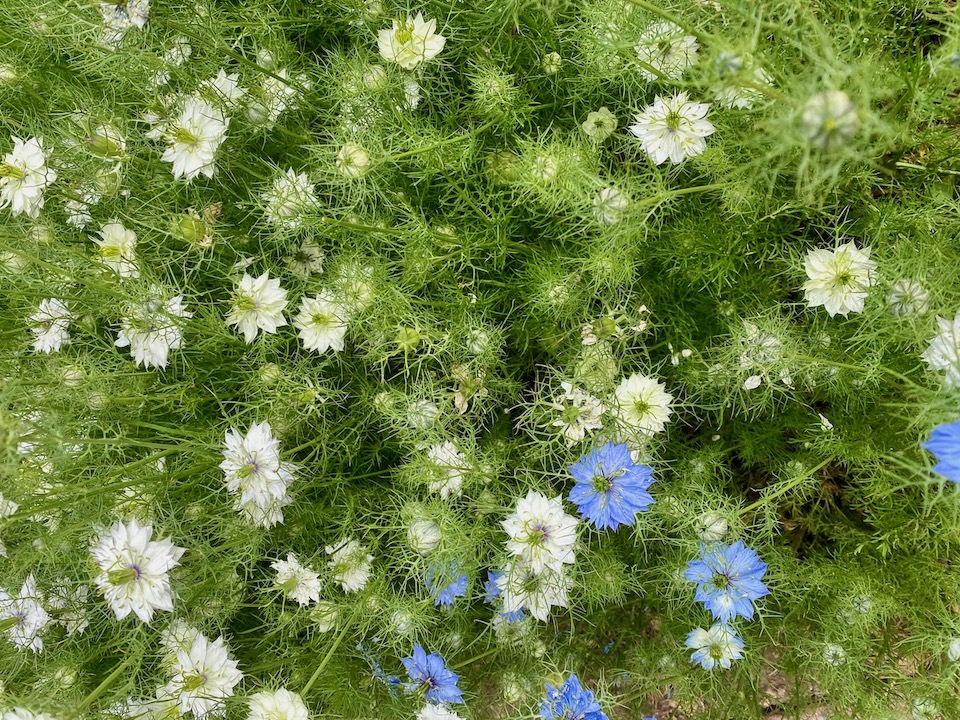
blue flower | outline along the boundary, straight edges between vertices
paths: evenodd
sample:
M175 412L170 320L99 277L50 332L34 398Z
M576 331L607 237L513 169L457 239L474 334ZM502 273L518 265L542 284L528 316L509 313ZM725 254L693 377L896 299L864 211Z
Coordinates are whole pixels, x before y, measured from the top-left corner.
M435 606L451 606L455 601L455 597L463 597L466 593L468 581L466 574L457 575L459 568L455 565L451 565L444 570L432 564L426 571L424 577L426 587L433 597ZM452 576L456 576L453 580L447 581Z
M581 514L599 529L616 529L621 525L634 525L636 513L647 510L654 501L648 490L653 481L651 467L634 463L627 445L609 443L588 453L568 469L577 481L569 495L570 501L578 506Z
M769 590L761 580L767 568L767 564L760 561L755 551L745 547L739 540L731 545L720 544L709 546L702 545L699 559L689 562L685 574L685 579L698 583L695 599L705 605L719 621L726 622L739 615L749 619L753 617L753 601L768 594Z
M932 431L929 441L921 445L936 456L938 463L933 467L933 471L956 483L960 483L960 421L952 423L940 425Z
M463 702L462 695L457 685L460 676L447 668L442 657L436 653L427 654L420 644L416 644L412 656L402 660L412 682L406 684L406 691L410 693L425 689L425 699L434 704L451 704Z
M733 628L724 623L716 623L708 630L697 628L689 633L685 642L686 646L694 650L691 656L691 662L697 663L707 670L711 670L718 665L725 669L729 669L732 660L741 659L744 643Z
M571 674L559 689L546 684L546 698L540 702L540 715L545 720L608 720L607 716L602 712L599 703L595 702L592 692L583 688L575 674Z

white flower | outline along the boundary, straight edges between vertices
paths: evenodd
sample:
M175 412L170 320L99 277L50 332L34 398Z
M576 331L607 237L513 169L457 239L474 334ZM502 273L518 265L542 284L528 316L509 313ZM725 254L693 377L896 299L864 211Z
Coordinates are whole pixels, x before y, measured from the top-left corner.
M249 712L247 720L309 720L309 713L303 699L297 694L291 692L284 688L271 692L259 692L251 696L249 700Z
M921 316L926 314L929 309L929 292L917 281L910 279L901 279L894 284L887 294L887 303L892 314L898 317Z
M232 427L225 435L224 461L218 466L223 470L228 491L235 495L235 507L246 514L259 524L264 524L271 519L270 525L282 520L281 508L286 504L287 490L294 480L293 466L280 460L279 453L280 442L273 437L268 421L251 426L244 438Z
M266 205L265 214L268 220L274 224L291 228L298 228L304 214L316 205L317 201L312 184L306 173L297 174L291 167L285 174L277 177L272 186L265 194Z
M82 634L89 624L85 609L89 591L88 585L80 584L71 589L69 581L64 581L53 590L48 597L48 605L57 611L55 621L65 627L67 635Z
M743 643L730 626L724 623L716 623L708 629L696 628L688 636L685 643L687 647L694 650L692 661L697 662L705 669L711 670L718 665L722 668L729 669L732 661L742 658Z
M178 698L169 692L166 687L156 688L154 699L128 698L125 703L117 703L111 707L109 713L114 714L127 720L169 720L180 715Z
M47 158L40 138L32 138L25 141L13 135L14 149L5 155L0 166L0 208L11 207L13 215L25 214L31 218L37 218L44 204L43 194L46 188L56 180L57 173L47 166Z
M649 436L663 431L671 415L670 404L673 398L665 389L664 385L652 378L636 373L623 379L615 391L616 413L621 425Z
M224 713L225 700L233 695L233 688L242 680L243 675L237 668L237 662L231 659L222 637L213 642L198 634L189 650L182 649L178 651L174 668L174 676L166 687L167 692L178 698L180 713L191 712L197 718Z
M936 720L941 717L939 708L935 702L929 698L914 698L911 702L911 716L912 720Z
M151 539L153 529L151 525L141 526L135 518L124 524L117 522L109 529L99 529L99 535L89 551L100 570L95 582L119 620L133 612L142 622L150 622L155 610L173 611L173 595L168 574L171 569L177 566L185 550L172 544L170 537L156 542Z
M549 569L535 574L524 562L514 561L507 565L503 573L496 579L496 586L500 591L503 602L502 612L507 613L514 613L522 609L527 610L534 618L545 622L548 618L552 606L567 607L570 581L564 572Z
M442 538L442 534L439 526L434 521L424 518L420 518L412 522L406 531L407 542L414 551L422 555L426 555L437 547L440 543Z
M17 509L19 508L19 504L11 500L5 499L0 492L0 519L8 517L16 513Z
M646 79L652 81L664 78L671 80L679 80L687 68L695 64L699 47L696 38L686 34L682 28L671 22L660 20L645 30L635 48L638 58L644 65L640 65L640 73Z
M462 720L461 716L450 710L445 705L437 705L428 703L416 714L416 720Z
M347 178L356 179L362 177L369 169L371 165L371 161L368 152L362 147L352 143L347 143L342 146L337 155L335 163L338 171Z
M760 88L772 85L772 79L766 71L759 67L755 66L749 56L744 57L727 52L722 52L716 59L717 70L723 84L717 90L717 98L721 106L728 108L749 109L764 95Z
M192 318L191 312L187 312L180 296L176 296L164 301L162 288L155 286L150 291L150 297L144 301L132 306L128 315L123 321L115 343L116 347L130 347L131 354L138 366L142 364L147 369L154 367L166 368L169 351L181 348L182 334L177 318Z
M201 173L210 179L215 173L214 163L217 150L225 139L229 121L220 110L201 98L192 96L187 98L179 117L166 128L166 138L169 146L162 155L162 160L173 164L173 174L176 179L183 177L189 182Z
M235 325L244 335L245 342L250 345L262 330L273 335L279 327L286 326L287 322L282 313L287 304L287 291L280 286L279 279L270 279L268 271L255 279L245 272L234 293L232 308L226 319L227 326Z
M331 556L329 566L336 582L340 584L345 593L351 593L356 592L364 588L369 580L373 556L367 553L366 549L353 539L346 539L334 546L325 546L325 552Z
M412 70L422 63L432 59L441 52L445 44L445 37L435 33L436 20L425 21L422 14L418 13L415 18L407 17L405 21L394 19L392 28L381 30L378 34L378 46L381 56L386 60L396 62L405 70Z
M336 625L339 617L339 613L333 602L321 600L315 606L310 613L310 617L314 624L320 632L325 633L333 629Z
M867 288L874 284L877 264L869 258L870 248L859 250L852 241L832 250L809 250L804 262L804 269L809 279L803 286L807 302L810 307L823 306L830 316L840 314L846 317L849 312L862 312L867 294Z
M947 387L953 388L960 387L960 313L959 311L952 321L941 317L937 316L938 334L929 341L929 345L921 356L931 369L946 371L944 380Z
M686 92L681 92L669 99L656 95L654 103L635 116L636 124L628 127L631 133L640 139L644 150L658 166L667 161L677 165L687 158L701 154L706 148L705 138L715 132L715 127L706 119L709 103L698 103L689 101Z
M302 606L319 600L320 583L318 574L307 567L302 566L292 553L288 553L286 560L278 560L271 563L271 567L277 571L276 586L283 590L287 597L295 601Z
M697 520L697 533L699 537L703 542L708 543L718 542L724 538L728 531L728 522L724 517L716 513L710 512L705 512Z
M322 270L325 256L321 248L313 242L309 240L305 240L298 249L291 255L283 258L289 270L299 277L306 279L312 274L318 273Z
M11 709L4 711L2 715L2 720L57 720L53 716L46 713L36 713L21 707L15 707Z
M742 387L747 390L755 389L765 380L771 383L770 374L781 361L782 344L778 337L770 333L764 332L756 325L744 320L745 334L740 340L741 352L739 360L740 368L754 373L745 380ZM788 387L793 387L792 380L786 368L779 368L779 379Z
M950 641L947 653L948 659L952 662L957 663L960 659L960 638L955 638Z
M581 124L581 128L590 140L598 143L604 141L614 133L617 127L617 118L607 107L601 107L599 110L588 113L586 120Z
M347 310L335 297L331 291L323 290L312 298L302 297L300 312L294 319L294 327L299 330L299 336L307 350L314 350L321 353L331 350L339 352L344 350L344 338L347 331Z
M283 508L291 504L293 500L288 494L281 498L270 498L261 504L251 501L243 502L236 498L234 508L240 512L242 517L253 525L268 529L279 523L283 523Z
M201 635L200 631L181 619L175 619L160 633L160 643L164 652L163 663L172 669L177 663L177 653L181 651L188 652L196 639Z
M289 101L297 95L299 91L292 83L289 71L285 68L275 71L274 75L265 75L258 93L258 98L251 101L247 109L247 117L254 123L266 126L272 126L289 105ZM302 74L296 78L296 82L305 87L309 85L309 79Z
M199 90L199 94L213 102L219 103L228 109L232 109L236 107L247 91L238 84L239 77L237 73L228 74L221 68L216 76L201 83Z
M438 492L443 500L461 496L463 481L466 473L473 469L466 457L453 442L448 441L441 444L435 445L428 449L427 456L430 463L435 466L438 479L431 480L429 487L430 492Z
M441 411L437 404L431 401L424 399L420 399L412 402L408 407L406 419L408 424L416 429L425 430L433 426L441 415Z
M560 383L564 392L549 406L560 412L560 417L551 422L551 426L559 428L567 443L571 447L585 438L587 432L603 428L602 415L607 409L599 400L580 388L576 388L569 382L564 381Z
M618 223L629 205L629 198L617 188L609 187L599 191L592 201L593 212L598 222L604 225L613 225Z
M13 597L0 588L0 625L17 648L29 648L35 653L43 653L43 642L39 635L47 626L51 620L42 603L43 598L38 592L33 574L26 578L17 597Z
M117 220L104 225L98 232L100 239L90 236L97 246L101 262L122 277L139 278L139 271L136 261L136 250L137 240L136 235L133 231L126 228Z
M68 329L72 316L64 303L56 298L49 298L41 301L37 311L30 317L31 331L36 337L33 344L33 349L38 352L49 353L59 351L63 345L69 344L70 340Z
M529 490L525 498L518 499L515 511L500 523L510 538L506 543L507 549L522 561L535 574L542 573L547 569L559 571L563 564L572 564L575 560L574 546L576 542L578 519L564 512L561 496L550 499L538 492Z
M149 0L128 0L124 2L100 2L100 10L104 25L104 42L109 46L117 46L127 32L131 28L141 29L146 25L149 14Z
M67 214L67 223L82 229L89 223L93 221L90 209L99 202L102 197L101 193L88 186L81 186L77 191L77 196L67 200L64 204L64 209Z
M833 643L828 643L823 650L823 657L828 664L835 667L844 664L847 656L846 651L840 645Z
M859 119L856 108L846 93L839 91L824 91L811 97L806 104L801 119L801 132L812 144L824 150L829 151L842 147L852 140L859 127Z

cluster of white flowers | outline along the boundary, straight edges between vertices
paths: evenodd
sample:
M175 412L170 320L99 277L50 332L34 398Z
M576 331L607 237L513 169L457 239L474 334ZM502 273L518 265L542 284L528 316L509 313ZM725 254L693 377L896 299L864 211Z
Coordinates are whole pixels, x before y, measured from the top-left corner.
M534 617L542 621L547 621L551 607L567 607L570 582L565 566L575 563L575 545L577 540L578 520L564 512L561 497L548 498L541 493L530 490L525 497L518 500L515 511L501 523L508 536L506 547L512 558L495 582L503 598L503 612L512 614L525 609Z
M274 438L268 421L251 426L245 437L232 427L225 435L224 459L220 464L228 490L234 497L234 507L246 519L255 525L268 528L283 521L283 509L293 501L288 494L288 489L295 479L295 467L290 463L279 460L280 442Z

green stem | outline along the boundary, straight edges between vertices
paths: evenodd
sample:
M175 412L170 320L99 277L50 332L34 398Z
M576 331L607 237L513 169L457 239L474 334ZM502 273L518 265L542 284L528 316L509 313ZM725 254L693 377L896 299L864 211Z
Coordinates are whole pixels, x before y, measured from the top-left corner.
M303 697L307 695L325 667L351 627L352 617L346 623L338 636L300 693Z
M495 121L489 121L466 134L442 140L386 158L395 162L406 158L415 156L424 152L428 152L440 147L447 145L466 141L481 133L496 124Z
M834 458L829 458L816 466L808 472L801 475L789 482L781 486L772 492L764 495L758 500L739 511L738 515L745 515L754 510L766 504L771 500L781 497L797 487L804 482L811 476L832 462Z
M106 691L127 667L131 665L136 659L134 656L130 656L116 667L97 687L80 702L72 712L71 717L80 717L93 702L103 695Z

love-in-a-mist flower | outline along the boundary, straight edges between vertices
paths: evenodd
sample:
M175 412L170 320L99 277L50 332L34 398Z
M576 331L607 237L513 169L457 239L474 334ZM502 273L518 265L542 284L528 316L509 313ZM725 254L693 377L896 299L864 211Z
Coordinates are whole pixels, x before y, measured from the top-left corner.
M930 296L926 288L916 280L906 278L896 281L887 293L886 300L891 313L895 316L900 317L922 316L928 312L930 305Z
M47 165L48 160L40 138L32 138L26 141L12 135L14 146L13 150L5 155L0 166L0 208L10 207L13 215L24 214L31 218L37 218L44 204L44 190L57 179L57 173Z
M338 171L344 176L351 179L356 179L362 177L369 169L372 163L368 153L363 147L352 143L346 143L339 150L335 160L335 165Z
M582 389L574 386L569 382L564 381L560 383L563 391L549 406L559 412L559 416L551 422L551 426L559 428L569 447L583 440L588 432L603 428L602 416L606 409L600 401Z
M572 564L575 560L574 548L577 537L578 520L564 512L561 497L548 498L541 493L530 490L525 497L518 500L515 511L500 523L510 538L506 543L507 549L529 567L532 572L539 573L548 568L559 571L563 564Z
M635 373L622 379L615 391L615 414L621 426L626 430L630 430L649 436L663 431L672 411L670 407L673 397L665 391L665 385L650 377Z
M597 221L604 225L613 225L619 222L629 205L629 198L621 191L613 187L608 187L599 191L592 201L593 214Z
M47 713L39 712L34 712L21 707L14 707L11 709L5 710L0 717L3 720L57 720L55 717Z
M141 525L135 518L126 523L116 523L108 529L101 529L89 552L101 571L94 581L118 619L122 619L132 612L143 622L150 622L156 610L173 611L173 592L170 584L169 571L178 565L186 549L175 546L169 537L156 541L152 540L152 525Z
M282 175L278 176L264 196L266 203L265 213L267 220L276 225L294 228L299 226L305 213L309 212L317 203L314 187L306 173L297 173L291 168Z
M344 350L344 340L347 330L348 310L330 290L322 290L312 298L302 297L300 311L293 321L294 327L299 330L299 336L303 343L305 349L323 353L329 350L339 352Z
M191 713L197 718L224 714L226 699L234 695L234 688L243 678L242 672L238 670L238 662L230 658L229 651L222 636L212 642L199 633L189 648L178 650L173 668L173 677L165 688L169 694L177 699L181 713Z
M131 306L127 316L123 319L115 347L130 347L130 352L137 365L142 365L147 369L153 367L166 368L169 352L181 348L182 332L179 319L192 317L191 313L186 310L181 295L164 299L165 291L154 285L146 299Z
M426 555L437 547L440 543L442 538L442 534L439 526L432 520L425 518L418 518L409 525L406 536L408 543L413 550L419 554Z
M184 178L189 181L202 174L209 178L215 175L215 157L219 147L225 139L229 121L221 109L198 97L192 96L186 99L179 115L166 129L167 148L161 157L163 161L172 163L174 178Z
M412 70L422 63L431 60L441 52L445 44L445 38L436 33L436 20L425 21L420 12L414 18L407 16L406 20L394 19L392 28L380 30L378 34L378 48L383 59L398 63L404 70Z
M280 509L285 503L288 489L295 478L293 465L279 460L280 441L274 438L268 421L251 426L245 437L232 427L225 435L224 459L219 466L223 471L228 491L235 496L235 508L256 515L252 508L259 508L261 513L277 522L282 520Z
M761 67L755 64L752 57L748 55L739 55L728 52L721 52L714 61L721 84L717 87L717 98L720 105L726 108L749 109L763 96L762 88L771 86L773 81L769 74Z
M823 306L830 316L840 314L846 317L849 312L862 312L868 288L874 284L877 265L870 257L870 248L858 249L853 241L839 246L834 250L817 249L809 251L804 261L804 269L809 279L803 286L807 302L810 307Z
M696 63L699 46L696 38L674 23L662 20L654 23L644 31L634 49L640 62L640 74L646 79L651 81L664 79L679 80L687 69Z
M545 686L546 696L540 703L539 709L541 718L545 720L607 720L607 716L595 700L593 692L583 687L576 674L571 674L558 689L548 684Z
M403 664L407 671L411 682L405 686L408 693L423 691L428 702L435 704L455 704L463 702L461 691L458 687L459 675L446 667L444 659L437 653L427 653L420 644L415 644L412 656L402 659Z
M433 467L429 469L435 477L429 484L429 491L439 493L442 499L446 500L452 497L457 497L461 495L463 481L467 473L472 470L472 466L466 457L453 442L449 441L430 447L427 452L427 460Z
M213 104L218 104L227 109L234 109L246 93L246 89L239 86L239 73L227 74L225 70L221 68L216 76L201 83L198 91L199 95Z
M246 720L309 720L309 712L301 696L284 688L273 691L264 691L253 694L249 699L249 712Z
M61 300L54 298L48 298L41 301L37 310L29 319L31 332L35 335L33 349L38 352L49 353L61 351L62 346L70 342L70 335L68 330L72 315L65 304Z
M416 715L416 720L463 720L458 714L442 705L436 705L427 703Z
M921 356L931 369L945 372L944 383L948 388L960 387L960 310L952 320L940 317L936 318L938 329L938 334L930 340L927 348Z
M684 576L687 580L697 583L695 599L711 611L715 619L726 622L739 615L748 619L753 618L753 602L769 593L762 580L768 565L760 560L756 552L738 541L730 545L720 544L701 546L701 553L699 558L688 563Z
M450 606L454 604L456 598L465 596L468 583L467 575L459 573L459 568L455 563L448 566L440 566L431 564L424 573L424 583L434 602L434 606Z
M125 35L127 31L133 28L142 29L147 23L149 16L149 0L127 0L123 2L100 2L100 11L104 26L103 39L105 44L112 47L118 45Z
M589 112L583 124L581 124L581 128L590 140L596 143L602 142L612 135L617 130L617 117L605 106L596 111Z
M653 481L652 468L634 463L627 445L609 443L586 454L574 465L570 467L570 472L577 481L569 495L570 501L579 507L580 513L598 529L616 529L621 525L634 525L636 513L646 511L654 501L648 490Z
M363 589L368 582L371 572L373 557L356 539L345 539L333 546L325 546L325 552L331 556L328 565L335 581L339 584L345 593L353 593Z
M98 246L98 252L100 260L104 265L115 272L121 277L139 278L139 272L136 257L137 238L135 233L118 221L113 221L103 225L98 232L99 238L91 236L92 241Z
M950 423L946 423L934 428L928 441L921 445L934 455L938 462L931 470L956 483L960 483L960 420Z
M282 590L286 596L295 601L302 606L319 601L320 583L318 574L309 568L301 565L293 553L287 553L287 560L277 560L271 563L271 567L277 572L276 586Z
M322 271L325 257L323 250L313 240L305 240L296 250L284 258L285 265L297 276L306 279L311 275Z
M546 622L552 607L567 607L570 580L564 570L554 570L548 567L540 572L535 572L522 559L509 562L500 575L496 578L495 583L500 593L503 614L509 616L525 610L540 621Z
M39 636L52 620L43 605L43 599L39 592L33 575L31 573L25 580L17 596L12 596L4 590L0 588L0 627L18 649L31 649L34 653L43 653L43 641Z
M829 151L841 148L852 140L858 130L860 122L856 107L845 92L836 90L819 92L807 101L802 114L800 125L801 132L811 144L824 150Z
M629 131L641 141L643 149L658 166L667 161L677 165L687 158L699 155L707 148L705 138L714 133L715 127L706 118L710 104L690 101L686 93L682 92L670 97L655 96L655 102L635 116L636 124L627 127Z
M234 291L231 310L226 317L227 326L236 326L243 333L245 342L249 344L255 340L261 330L267 333L274 334L279 327L287 326L287 322L283 315L283 311L287 304L287 291L280 286L280 280L269 278L269 272L265 272L255 279L245 272Z
M706 670L711 670L718 665L724 669L729 669L733 660L741 659L744 643L733 628L724 623L716 623L708 629L696 628L690 632L685 641L685 645L694 651L691 655L691 662L696 663Z

